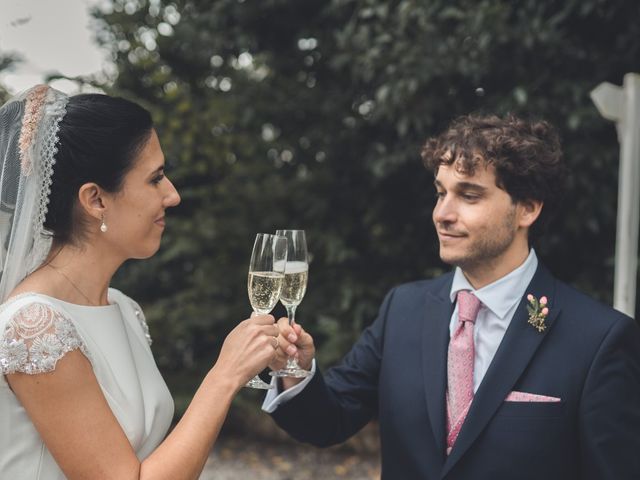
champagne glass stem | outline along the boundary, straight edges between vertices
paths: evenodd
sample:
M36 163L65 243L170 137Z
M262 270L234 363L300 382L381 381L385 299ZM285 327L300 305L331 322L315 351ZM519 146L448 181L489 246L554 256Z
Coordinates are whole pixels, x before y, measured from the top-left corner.
M289 305L285 307L286 309L289 322L289 325L292 326L295 324L295 313L297 306L298 305Z
M295 325L295 312L298 305L287 305L286 307L289 324L291 326ZM289 357L285 368L290 371L297 370L299 371L302 370L297 361L295 357Z

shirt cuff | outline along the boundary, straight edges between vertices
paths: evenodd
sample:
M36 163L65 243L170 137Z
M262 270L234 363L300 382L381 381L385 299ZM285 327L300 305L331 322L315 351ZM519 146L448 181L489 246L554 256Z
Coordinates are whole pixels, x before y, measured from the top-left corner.
M305 378L299 383L293 387L280 393L278 387L277 377L272 377L271 384L275 387L268 390L262 405L262 410L268 413L272 413L277 409L279 405L285 403L293 398L300 393L311 380L315 374L316 370L316 363L314 358L310 370L311 374Z

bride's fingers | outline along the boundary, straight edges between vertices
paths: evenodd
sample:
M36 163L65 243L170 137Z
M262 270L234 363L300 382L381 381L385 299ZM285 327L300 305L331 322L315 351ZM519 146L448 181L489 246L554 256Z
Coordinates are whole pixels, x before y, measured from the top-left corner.
M275 318L271 315L257 314L254 312L250 315L249 321L251 322L260 325L273 325L275 322Z

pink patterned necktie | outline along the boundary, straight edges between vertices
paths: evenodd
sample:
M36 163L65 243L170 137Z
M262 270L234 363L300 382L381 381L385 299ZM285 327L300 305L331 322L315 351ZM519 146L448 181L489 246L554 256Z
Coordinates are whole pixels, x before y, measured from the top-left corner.
M449 455L457 438L473 399L473 379L475 350L474 345L474 323L481 306L481 302L472 292L462 290L457 293L458 317L458 324L449 342L447 367L448 371L447 406L447 455Z

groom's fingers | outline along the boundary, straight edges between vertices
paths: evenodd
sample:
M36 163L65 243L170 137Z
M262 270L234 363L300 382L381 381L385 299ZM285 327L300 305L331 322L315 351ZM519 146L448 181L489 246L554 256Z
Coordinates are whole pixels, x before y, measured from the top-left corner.
M280 330L281 336L289 342L287 343L294 344L299 349L306 349L313 348L313 338L297 323L291 326L290 326L287 318L283 317L278 320L277 325Z
M276 325L279 329L280 333L279 340L280 351L287 356L294 356L297 352L297 348L295 344L298 338L294 331L289 324L288 319L285 317L279 319Z
M296 323L295 322L292 326L294 332L297 336L301 336L300 335L302 331L302 327Z
M297 332L298 340L296 343L299 348L304 349L313 346L313 339L310 334L309 334L300 326L296 325L298 328L298 334Z
M293 328L289 324L287 317L283 317L278 320L277 325L280 331L280 334L285 338L291 343L295 343L297 340L297 336Z
M296 346L285 337L281 334L278 338L279 344L278 354L282 353L284 355L288 357L296 354L298 350Z

